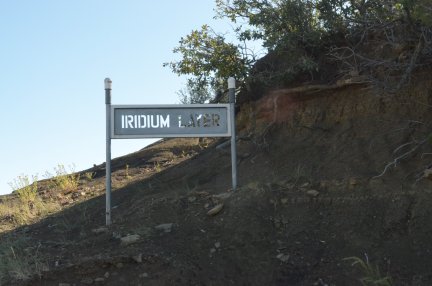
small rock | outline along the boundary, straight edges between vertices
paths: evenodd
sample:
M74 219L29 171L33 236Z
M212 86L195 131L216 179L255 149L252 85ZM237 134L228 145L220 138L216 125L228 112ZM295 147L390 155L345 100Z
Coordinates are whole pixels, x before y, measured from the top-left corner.
M358 184L358 180L355 178L350 178L349 180L349 184L352 186L354 186Z
M222 200L230 198L232 194L232 192L226 192L218 194L211 196L214 198L218 199L222 199Z
M276 258L280 260L280 261L285 263L286 262L288 261L290 256L287 254L281 253L277 255Z
M192 203L196 201L196 197L192 196L193 197L189 197L188 200L188 201Z
M316 190L308 190L306 193L307 195L313 197L317 197L320 193Z
M120 262L116 264L116 268L120 269L123 268L123 263Z
M140 235L135 234L133 235L128 235L124 237L120 238L121 244L122 246L126 246L137 242L140 238Z
M103 226L101 227L90 230L93 231L91 232L95 234L106 233L108 232L108 228Z
M43 271L41 272L46 272L50 271L49 267L47 265L43 265L41 270Z
M91 285L93 283L93 279L88 277L83 279L82 278L81 283L87 285Z
M216 249L215 248L211 248L210 251L211 255L212 254L216 252Z
M281 201L282 204L287 204L289 200L288 198L282 198Z
M252 155L249 153L243 153L245 154L241 154L240 157L243 159L248 157Z
M321 189L325 189L329 186L329 182L327 181L320 181L319 186Z
M245 186L249 189L252 190L258 190L262 189L262 184L256 181L253 181L249 183Z
M205 210L206 209L209 207L209 203L206 203L204 206Z
M162 230L167 233L171 232L172 231L173 223L164 223L166 224L161 224L154 227L158 230Z
M113 238L116 239L121 239L121 234L118 232L113 232L112 235Z
M105 278L109 278L110 274L109 272L106 272L104 275Z
M424 170L423 178L424 176L424 178L432 180L432 169L426 169L427 170Z
M223 209L224 205L225 204L220 203L222 204L219 204L214 207L207 212L207 215L212 216L216 215Z
M289 183L285 185L287 186L286 187L290 190L294 189L295 185L295 183Z
M211 194L207 191L196 191L195 194L202 197L207 197Z
M218 248L216 249L220 248L221 244L220 242L217 242L214 244L215 248Z
M105 280L105 278L101 277L99 277L95 279L94 282L98 283L99 282L104 282Z
M307 182L305 183L300 186L301 188L305 188L309 186L310 184L311 183Z
M140 252L139 254L132 256L132 258L135 262L140 263L142 263L142 255Z
M289 184L291 182L288 180L280 180L276 182L277 184L281 186L285 186Z
M149 277L148 273L143 273L138 276L141 278L148 278Z
M328 284L324 282L320 277L318 280L318 281L313 284L315 286L328 286Z
M278 185L280 184L273 182L268 183L266 184L266 188L271 191L281 190L279 189L281 189L281 185Z

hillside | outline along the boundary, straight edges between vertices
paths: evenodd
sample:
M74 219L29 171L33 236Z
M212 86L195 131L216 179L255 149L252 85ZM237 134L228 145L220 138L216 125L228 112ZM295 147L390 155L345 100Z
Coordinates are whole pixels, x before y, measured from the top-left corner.
M428 179L431 149L430 145L432 85L428 72L415 74L410 86L396 94L386 95L364 83L349 80L332 86L304 86L299 88L267 90L256 100L243 103L239 108L238 116L239 190L230 192L230 163L229 148L219 145L225 140L169 139L160 141L144 149L113 161L113 226L105 228L104 165L96 166L82 172L77 190L63 191L51 186L49 181L39 181L39 193L45 202L59 203L60 207L39 217L35 216L27 224L17 225L14 215L1 212L0 285L320 285L361 285L360 278L374 276L345 258L356 257L369 262L372 267L379 266L380 272L375 279L389 275L394 283L385 285L432 285L431 239L432 235L432 182ZM2 199L1 205L10 205L19 198L9 196Z

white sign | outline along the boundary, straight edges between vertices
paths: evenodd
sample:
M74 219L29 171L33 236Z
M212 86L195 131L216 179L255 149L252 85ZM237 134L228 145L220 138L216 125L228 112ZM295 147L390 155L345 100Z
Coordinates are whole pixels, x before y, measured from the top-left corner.
M231 136L230 112L230 104L194 104L192 105L115 105L111 106L111 138L149 138L172 137L227 137Z

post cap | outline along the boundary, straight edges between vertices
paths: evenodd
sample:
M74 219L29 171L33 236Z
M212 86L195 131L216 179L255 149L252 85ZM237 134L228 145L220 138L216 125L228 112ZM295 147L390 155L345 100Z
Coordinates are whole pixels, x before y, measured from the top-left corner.
M105 78L104 82L105 90L109 89L109 91L112 87L112 82L110 78Z
M229 79L228 77L228 88L230 89L235 88L235 79L234 77L230 77Z

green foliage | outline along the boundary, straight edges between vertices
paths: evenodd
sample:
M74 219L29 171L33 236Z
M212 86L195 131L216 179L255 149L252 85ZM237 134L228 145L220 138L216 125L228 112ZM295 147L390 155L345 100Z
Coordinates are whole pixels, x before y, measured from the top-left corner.
M162 168L162 166L159 161L155 161L157 162L154 162L154 168L155 172L161 172Z
M363 286L392 286L392 279L388 276L382 276L379 269L378 265L372 265L367 258L364 260L358 257L348 257L343 260L352 262L353 266L357 265L362 272L363 276L360 280Z
M23 225L28 223L39 217L43 217L47 215L58 208L57 204L49 202L44 202L38 195L38 187L37 176L33 176L31 181L27 175L22 175L9 184L17 195L17 199L11 199L0 202L0 218L8 222L12 225Z
M128 179L132 178L131 177L129 173L129 166L130 165L126 164L125 169L125 177Z
M220 18L226 17L234 23L241 21L248 23L246 27L240 34L240 38L263 40L263 45L271 50L285 49L298 44L313 48L321 43L323 36L341 33L347 35L359 28L371 28L375 23L388 24L406 18L416 20L430 18L432 14L432 5L429 0L372 0L368 1L348 0L234 0L216 0L217 12Z
M187 154L186 150L183 149L181 152L181 156L180 154L181 158L187 158L188 156L188 152Z
M179 62L169 64L173 71L180 74L191 74L209 82L214 85L218 83L213 81L219 78L226 78L232 75L241 75L242 69L237 64L240 60L239 51L235 45L226 42L224 37L215 33L207 25L203 25L200 30L195 30L184 38L181 38L179 47L175 48L173 52L182 54L183 59ZM214 74L214 78L210 77Z
M58 164L58 166L54 168L55 172L55 176L52 179L56 187L57 187L64 192L72 192L77 191L79 183L80 178L80 174L78 173L74 173L74 168L70 167L70 172L66 171L66 169L63 164Z
M325 74L327 65L332 65L330 78L355 71L370 76L374 82L400 75L392 82L404 83L415 67L431 63L432 53L431 43L432 39L432 5L429 0L372 0L368 1L350 0L216 0L216 18L227 19L233 23L233 41L228 43L226 35L219 35L206 25L182 38L174 51L182 57L179 61L164 64L177 74L190 76L186 88L180 92L182 103L200 103L208 100L215 94L225 90L224 85L228 77L233 76L248 89L256 78L262 83L276 81L286 84L300 77L313 79L315 75ZM246 47L251 43L261 43L264 48L278 59L266 64L264 69L255 69L256 55ZM398 60L401 52L408 53L409 60L403 63ZM417 50L412 47L418 45Z
M21 202L25 204L34 203L36 199L38 186L37 185L37 176L32 176L32 179L29 178L28 175L19 175L13 182L9 183L9 184L13 190L17 195Z
M412 11L412 16L415 20L420 22L428 27L432 27L432 4L430 0L408 0L404 1L406 2L405 6L409 6Z
M33 222L38 219L45 217L50 214L58 210L59 208L58 204L53 202L46 202L42 201L38 196L33 202L25 204L16 202L12 200L7 202L0 203L0 217L4 222L8 222L10 226L25 225L29 223Z
M212 92L206 82L201 82L197 79L193 80L192 79L188 79L185 89L179 91L178 94L180 98L180 102L183 104L201 104L210 101L213 97Z
M84 177L89 181L91 181L94 177L96 173L94 172L86 172L85 174L84 172Z
M241 46L227 42L224 36L216 33L207 25L203 25L200 30L194 30L188 35L180 39L179 44L173 51L181 55L181 60L175 62L165 63L164 66L170 67L173 72L179 75L188 75L193 76L188 81L186 90L180 92L181 102L201 103L211 98L211 92L221 91L225 89L226 81L227 77L233 76L240 80L245 78L250 67L251 61L242 53Z
M263 45L270 50L281 49L291 46L294 46L301 42L306 43L310 42L315 44L320 38L320 32L322 29L318 17L318 12L316 6L317 1L279 0L267 1L251 0L232 1L216 0L216 3L219 17L228 17L232 22L237 23L239 20L246 21L248 25L246 29L239 28L239 35L240 39L255 40L259 39L263 41Z

